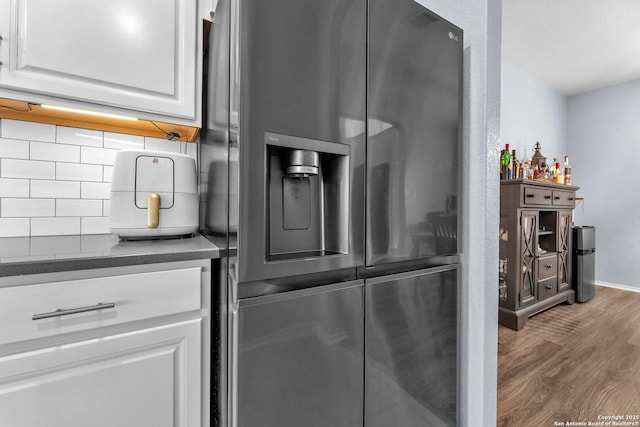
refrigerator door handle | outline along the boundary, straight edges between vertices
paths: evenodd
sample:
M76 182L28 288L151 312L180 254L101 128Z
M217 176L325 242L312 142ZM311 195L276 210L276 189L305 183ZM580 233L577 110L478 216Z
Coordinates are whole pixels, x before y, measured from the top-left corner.
M238 347L239 325L239 308L238 299L237 264L232 264L229 269L229 309L228 342L227 352L228 362L228 392L227 415L229 427L238 427L238 359L239 351Z
M231 129L237 132L239 128L240 92L240 20L241 0L230 0L230 55L229 110L229 124Z

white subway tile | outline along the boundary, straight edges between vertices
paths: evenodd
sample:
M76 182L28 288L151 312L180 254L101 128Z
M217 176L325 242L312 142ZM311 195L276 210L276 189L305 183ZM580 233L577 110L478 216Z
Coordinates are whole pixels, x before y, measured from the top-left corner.
M30 159L33 160L59 161L68 162L80 162L80 147L72 145L57 144L38 142L31 142L30 147Z
M101 131L69 127L57 126L56 143L88 146L99 147L103 147L103 132Z
M30 218L0 218L0 237L18 237L29 236L30 232Z
M102 216L103 212L103 200L94 200L68 199L66 200L60 199L56 201L56 217L68 217L72 216L83 217L93 217Z
M183 143L186 144L186 154L192 157L197 160L198 143Z
M135 135L122 134L116 133L104 132L104 148L121 149L144 149L144 137Z
M2 138L8 138L34 141L55 142L55 125L31 122L3 119L1 124L2 134Z
M73 235L80 234L80 218L60 218L51 217L47 218L31 218L31 236L65 235Z
M36 161L15 159L0 159L0 176L6 178L20 178L43 179L55 179L55 162Z
M181 153L182 143L179 141L171 141L164 139L145 137L145 150L166 152Z
M83 146L81 149L81 162L84 164L111 165L113 165L115 156L118 150L104 148L90 147Z
M25 159L29 159L29 142L22 140L0 138L0 158L8 158Z
M55 216L55 199L37 199L15 198L3 198L0 207L0 215L4 218L17 218L40 217Z
M103 200L103 216L110 216L110 200Z
M86 182L81 182L81 199L110 199L110 195L111 183Z
M109 217L82 217L81 220L81 234L85 235L90 234L109 234Z
M103 182L112 182L113 168L113 166L109 166L105 165L104 167L103 165Z
M39 180L31 180L31 189L30 196L34 198L59 198L64 199L73 198L77 199L80 198L80 182L72 181Z
M0 197L19 197L29 198L29 179L18 179L0 178Z
M56 163L56 180L63 180L86 181L93 181L98 182L102 181L103 175L103 166L99 165L72 163Z

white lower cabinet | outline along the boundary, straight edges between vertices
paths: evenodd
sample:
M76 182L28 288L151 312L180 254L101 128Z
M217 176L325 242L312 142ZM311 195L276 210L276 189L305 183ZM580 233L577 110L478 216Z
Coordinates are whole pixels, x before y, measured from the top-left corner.
M208 425L209 400L210 325L209 312L210 264L207 260L46 274L0 278L0 427L200 427Z
M194 320L45 348L0 358L0 425L20 427L114 427L145 427L200 426L200 319Z

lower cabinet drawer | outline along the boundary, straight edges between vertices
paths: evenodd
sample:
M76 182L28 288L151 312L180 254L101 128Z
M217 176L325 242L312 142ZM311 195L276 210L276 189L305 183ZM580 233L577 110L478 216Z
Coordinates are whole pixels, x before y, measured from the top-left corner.
M538 281L538 300L540 301L550 297L557 294L557 276L553 276L548 278Z
M0 345L9 343L112 325L201 309L201 267L183 269L171 270L103 277L0 288L0 324L6 325L0 329Z
M553 254L552 256L548 256L542 257L537 260L537 265L538 271L537 269L538 278L541 279L557 275L557 255Z

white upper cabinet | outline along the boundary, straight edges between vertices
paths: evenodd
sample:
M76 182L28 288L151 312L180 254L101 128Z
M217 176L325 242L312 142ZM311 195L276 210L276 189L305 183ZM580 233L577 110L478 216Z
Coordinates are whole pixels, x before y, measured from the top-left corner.
M0 96L45 103L51 99L78 101L100 107L130 110L129 115L199 126L199 109L201 69L201 26L197 0L0 0Z

